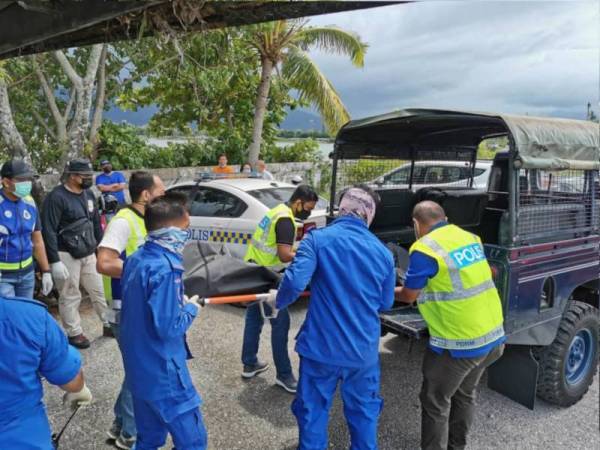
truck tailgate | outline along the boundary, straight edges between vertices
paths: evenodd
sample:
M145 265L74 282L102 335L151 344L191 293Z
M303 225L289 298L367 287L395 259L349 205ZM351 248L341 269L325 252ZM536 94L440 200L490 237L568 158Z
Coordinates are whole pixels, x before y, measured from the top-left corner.
M427 335L427 326L417 309L411 306L401 306L403 307L394 308L388 311L380 313L380 319L383 327L388 331L396 334L400 334L415 338L420 338Z

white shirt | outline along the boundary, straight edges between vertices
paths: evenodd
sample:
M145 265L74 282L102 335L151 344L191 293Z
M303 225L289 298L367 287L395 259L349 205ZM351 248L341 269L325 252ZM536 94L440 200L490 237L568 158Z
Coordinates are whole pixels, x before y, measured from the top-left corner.
M274 180L274 178L272 174L267 170L264 170L261 174L261 178L267 180Z
M116 251L119 255L124 252L131 232L128 221L124 218L116 216L117 217L112 218L109 223L99 247L109 248Z

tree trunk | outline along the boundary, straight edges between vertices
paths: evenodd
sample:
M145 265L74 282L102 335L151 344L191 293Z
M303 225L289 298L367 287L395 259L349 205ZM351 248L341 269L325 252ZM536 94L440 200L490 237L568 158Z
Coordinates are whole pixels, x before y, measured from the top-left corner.
M98 133L102 123L103 113L105 104L106 88L106 64L108 45L104 44L101 55L98 70L98 81L96 91L95 106L91 125L90 129L89 140L91 147L90 159L94 162L97 156L99 141Z
M61 67L72 83L76 92L75 111L68 132L68 148L61 158L61 165L64 165L67 161L83 156L87 141L90 123L90 115L92 104L94 85L104 44L97 44L92 47L86 69L86 73L83 78L76 72L62 51L56 51L54 54Z
M18 157L24 159L28 164L32 164L31 156L27 150L26 145L21 135L18 130L14 121L9 99L7 86L4 80L0 77L0 132L11 152L11 157Z
M252 142L248 148L248 157L250 164L254 165L258 161L259 157L262 140L262 135L265 115L267 110L268 99L272 73L275 64L267 57L263 56L261 59L261 78L255 105L253 128Z

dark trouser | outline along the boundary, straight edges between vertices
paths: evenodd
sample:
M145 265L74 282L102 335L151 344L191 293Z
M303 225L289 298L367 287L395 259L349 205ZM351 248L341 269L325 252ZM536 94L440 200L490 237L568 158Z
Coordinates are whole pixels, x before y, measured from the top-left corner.
M278 316L274 319L270 319L271 327L271 343L274 360L278 377L284 380L292 376L292 370L288 352L288 336L290 325L290 317L287 309L278 310ZM260 309L258 304L252 304L246 310L245 323L242 353L242 363L246 365L254 365L258 363L257 355L259 347L260 336L264 322ZM267 313L271 312L267 307Z
M504 350L504 345L500 345L491 350L488 354L474 358L452 358L447 350L440 355L427 348L422 367L423 381L420 397L422 409L421 440L421 446L423 450L457 450L465 448L468 431L472 423L476 398L476 389L485 369L501 357Z

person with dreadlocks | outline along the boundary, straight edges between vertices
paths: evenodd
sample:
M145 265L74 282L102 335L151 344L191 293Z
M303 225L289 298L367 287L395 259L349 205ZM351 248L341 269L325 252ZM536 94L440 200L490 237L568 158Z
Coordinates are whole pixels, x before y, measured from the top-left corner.
M339 382L344 406L344 410L351 437L351 449L377 449L377 425L382 406L382 400L379 395L380 375L379 351L380 329L379 312L391 308L394 300L395 274L392 254L369 230L378 202L378 195L366 186L355 186L344 193L340 201L339 217L325 228L311 230L301 243L293 261L286 271L277 293L271 292L271 299L277 309L284 309L297 299L310 282L311 299L305 321L297 337L296 350L300 357L300 374L297 393L291 407L299 426L299 449L326 448L329 410Z

